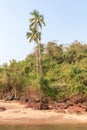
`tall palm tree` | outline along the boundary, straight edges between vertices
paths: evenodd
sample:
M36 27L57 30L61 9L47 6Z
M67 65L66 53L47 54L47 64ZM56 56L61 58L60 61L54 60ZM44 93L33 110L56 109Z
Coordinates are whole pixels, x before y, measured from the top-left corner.
M45 27L44 17L42 14L41 16L37 10L32 10L34 11L30 13L32 17L32 18L29 19L30 23L29 27L30 31L26 33L27 39L29 39L29 43L30 42L34 41L35 42L37 47L36 48L36 64L37 76L38 78L39 69L41 69L41 66L40 63L41 65L40 60L40 47L41 35L41 31L43 24Z
M40 41L41 33L39 31L38 34L35 28L29 30L31 31L26 33L27 39L29 39L29 42L35 41L33 42L38 43L38 38ZM38 50L37 49L39 48L35 47L35 51L36 59L36 66L37 76L38 78L39 69L38 56ZM37 44L37 46L38 46L38 45Z

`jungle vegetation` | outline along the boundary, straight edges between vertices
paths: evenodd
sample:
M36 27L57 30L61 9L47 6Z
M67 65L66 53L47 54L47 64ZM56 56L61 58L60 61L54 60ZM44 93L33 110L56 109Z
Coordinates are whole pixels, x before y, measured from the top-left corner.
M0 67L0 99L5 98L10 94L14 95L15 99L24 95L30 97L40 98L44 96L48 97L53 100L58 100L62 98L77 94L81 92L82 93L86 95L87 95L87 44L82 43L78 41L77 40L71 43L67 46L63 44L59 44L54 41L50 41L46 43L45 44L41 43L41 30L43 25L45 26L44 18L42 14L41 16L38 11L34 10L31 14L32 18L29 19L30 23L29 28L29 32L25 33L29 41L30 42L34 41L35 43L35 47L33 53L27 55L25 59L21 61L17 61L14 59L11 60L9 64L5 63L1 66Z

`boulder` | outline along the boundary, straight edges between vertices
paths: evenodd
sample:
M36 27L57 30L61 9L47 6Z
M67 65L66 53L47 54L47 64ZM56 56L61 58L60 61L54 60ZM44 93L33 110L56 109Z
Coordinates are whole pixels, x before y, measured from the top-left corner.
M0 108L0 112L5 111L6 111L6 108L1 106Z
M14 100L14 95L8 95L5 100L6 101L10 101Z
M69 106L67 109L68 112L71 113L81 114L85 112L86 112L84 108L79 107L78 105L73 105L75 106Z

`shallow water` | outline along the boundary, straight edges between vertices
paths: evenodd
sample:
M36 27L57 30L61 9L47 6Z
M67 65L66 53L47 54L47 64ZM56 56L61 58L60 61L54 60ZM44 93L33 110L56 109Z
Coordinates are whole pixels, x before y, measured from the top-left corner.
M63 125L49 126L0 126L0 130L87 130L87 124L83 125L76 124L78 125Z

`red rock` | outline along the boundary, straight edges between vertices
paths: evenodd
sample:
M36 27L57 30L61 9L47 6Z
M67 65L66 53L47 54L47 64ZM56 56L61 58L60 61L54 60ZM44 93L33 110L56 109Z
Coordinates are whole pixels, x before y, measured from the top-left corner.
M6 108L1 106L0 109L0 113L2 111L6 111Z
M69 111L67 112L74 113L82 113L86 112L84 108L82 108L77 105L73 106L69 106L67 110Z

